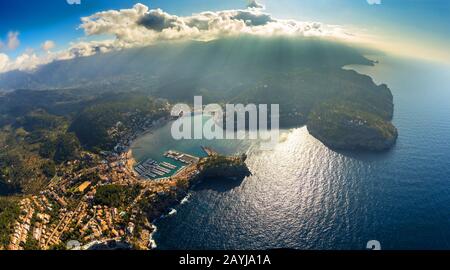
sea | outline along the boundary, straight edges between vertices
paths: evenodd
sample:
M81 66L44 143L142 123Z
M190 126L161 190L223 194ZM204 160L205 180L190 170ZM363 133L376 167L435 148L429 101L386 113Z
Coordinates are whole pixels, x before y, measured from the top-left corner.
M140 138L133 145L134 156L139 161L151 158L162 161L164 152L171 149L199 156L205 155L200 146L209 146L224 154L248 153L248 158L246 162L253 175L241 181L217 179L196 186L176 209L155 223L157 230L153 237L159 250L206 249L249 249L253 250L281 248L308 250L366 250L368 241L377 240L383 249L450 249L450 69L448 65L423 61L382 56L375 59L380 62L374 66L348 66L344 67L372 77L375 83L388 85L394 96L395 111L393 122L400 132L397 144L389 151L379 153L357 152L338 152L329 149L310 135L305 126L281 131L280 140L271 151L261 151L252 140L173 140L170 134L170 124Z

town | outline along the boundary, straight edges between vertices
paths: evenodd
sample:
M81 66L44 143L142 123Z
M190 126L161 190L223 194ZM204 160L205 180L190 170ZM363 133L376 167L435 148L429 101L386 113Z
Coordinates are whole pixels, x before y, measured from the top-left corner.
M147 203L155 203L152 215L157 215L165 210L164 201L168 201L174 203L185 188L189 178L198 173L194 162L190 162L170 177L150 181L136 172L135 167L135 162L129 149L133 140L140 135L168 120L160 119L130 134L122 134L122 139L112 152L102 152L98 155L85 151L80 159L66 163L64 175L56 176L39 195L26 196L19 202L20 216L15 222L7 249L13 250L30 249L66 249L67 241L76 241L80 243L79 249L88 249L93 246L105 243L124 242L129 243L130 248L149 249L153 247L151 236L154 229L148 220L151 216L144 214L141 206L144 196ZM132 194L127 194L128 203L115 202L103 202L97 198L100 190L106 187L117 187L121 190L133 190ZM175 169L169 164L165 164L167 171ZM163 201L159 208L158 201Z
M151 159L137 164L132 155L131 144L137 137L166 122L171 119L162 118L132 132L122 135L121 139L113 151L96 154L89 152L84 152L79 160L70 161L64 166L65 170L63 175L54 177L45 189L37 195L25 196L20 202L20 216L15 222L7 249L13 250L32 249L94 249L99 246L113 247L120 244L121 248L138 249L151 249L157 247L152 238L155 228L151 222L168 211L183 199L192 183L201 173L201 168L205 163L205 159L172 150L166 152L163 156L184 165L176 166L168 162L159 163ZM218 153L207 147L202 147L206 155L214 159L214 165L217 165ZM68 244L78 243L72 247ZM241 160L238 158L229 161Z

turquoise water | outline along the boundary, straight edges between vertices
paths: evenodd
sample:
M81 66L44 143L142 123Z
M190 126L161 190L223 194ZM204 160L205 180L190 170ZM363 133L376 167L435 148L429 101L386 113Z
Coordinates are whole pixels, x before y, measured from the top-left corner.
M351 67L373 77L375 82L388 84L394 95L395 111L394 122L399 130L398 142L391 151L383 153L349 153L332 151L308 134L307 130L303 127L286 131L273 151L260 152L247 141L208 141L208 145L224 153L240 152L250 149L247 162L253 174L240 183L232 183L219 180L198 186L192 192L188 201L177 208L177 213L158 221L155 239L160 249L258 249L281 248L316 249L364 249L368 240L379 240L383 249L450 249L450 70L448 66L401 59L384 58L374 67ZM168 136L169 126L143 138L136 143L134 153L138 159L148 156L158 158L163 151L173 149L199 155L204 141L174 141Z
M178 167L170 173L161 177L169 177L185 165L184 163L165 157L164 153L170 150L186 153L198 157L203 157L208 156L201 147L204 146L210 147L222 154L228 155L244 153L249 149L252 144L252 141L239 140L186 140L174 140L171 135L171 126L173 122L169 122L169 123L140 138L135 141L132 147L133 155L137 162L142 162L151 159L161 162L168 162ZM204 124L209 118L208 118L198 114L196 116L190 117L193 129L194 118L201 119Z
M183 165L183 163L174 161L171 159L164 157L163 154L169 150L173 150L193 155L199 157L203 157L207 154L202 150L202 146L213 147L213 149L223 154L228 155L238 153L244 153L252 145L252 141L238 140L205 140L207 139L199 140L189 139L177 140L173 139L171 133L171 126L173 122L169 122L169 123L158 129L149 133L135 141L132 147L133 155L138 162L151 158L158 161L166 161L174 164L175 165ZM192 119L192 125L194 122L194 118L201 119L204 123L209 119L198 114L190 118Z

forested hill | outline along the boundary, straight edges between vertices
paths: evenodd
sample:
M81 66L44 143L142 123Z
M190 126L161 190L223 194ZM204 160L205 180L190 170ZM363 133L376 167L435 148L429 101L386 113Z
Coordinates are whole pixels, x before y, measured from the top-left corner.
M387 85L376 85L371 78L352 71L341 69L343 65L354 64L374 65L372 61L365 58L357 49L338 43L316 39L242 37L203 42L186 42L162 44L143 48L138 48L55 62L41 67L33 73L15 72L0 74L0 88L13 89L20 87L31 89L14 91L0 97L0 127L13 127L5 132L5 138L12 134L17 138L30 138L39 135L22 132L20 120L37 113L41 124L53 117L63 117L64 125L58 125L58 132L74 133L82 146L90 150L111 148L117 139L110 136L111 126L132 117L142 118L140 114L157 116L156 111L152 111L153 106L132 97L132 93L166 99L172 104L178 102L192 103L194 96L201 95L205 103L233 103L280 104L280 124L284 127L307 125L311 134L332 148L382 150L390 148L397 138L397 131L391 123L394 108L392 95ZM115 92L122 100L108 99Z
M0 98L0 195L13 194L18 192L35 193L39 191L55 177L70 174L72 169L82 167L89 167L90 153L103 151L111 151L122 137L152 121L168 115L167 103L162 100L152 98L144 94L135 92L123 93L109 93L105 95L92 96L77 89L72 90L56 90L46 91L20 90L7 94Z
M15 71L0 74L0 90L29 89L76 88L92 86L100 86L117 90L124 86L128 89L153 91L165 86L171 81L192 78L204 85L219 86L230 81L253 82L261 73L277 71L288 71L299 68L338 67L349 64L371 64L371 62L362 56L358 50L338 43L314 39L282 38L241 37L204 42L192 42L161 44L142 48L138 48L54 62L40 67L35 72Z

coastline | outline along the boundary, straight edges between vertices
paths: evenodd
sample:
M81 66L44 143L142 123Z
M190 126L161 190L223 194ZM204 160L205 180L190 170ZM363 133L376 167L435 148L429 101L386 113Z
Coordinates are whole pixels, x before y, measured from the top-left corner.
M179 168L170 178L163 178L152 180L145 179L137 175L133 167L137 164L137 160L134 157L132 148L136 141L143 136L144 136L163 126L171 121L170 117L158 120L158 124L148 128L141 132L134 133L127 141L127 143L121 143L125 147L124 151L120 154L120 158L123 162L128 173L139 183L145 186L160 183L170 183L168 182L176 183L181 180L186 179L186 175L183 174L186 170L188 175L189 170L195 168L194 164L193 164ZM175 208L180 205L186 203L191 195L186 191L191 187L186 187L186 189L177 189L176 194L176 198L180 195L185 195L181 200L177 200L169 206L162 209L161 214L150 221L147 217L151 230L149 236L148 244L147 248L151 250L156 248L157 244L154 238L154 235L157 231L157 227L155 224L158 220L167 216L166 213L172 209L176 211Z
M240 174L240 168L237 170L229 170L233 167L240 167L244 164L246 168L245 161L242 156L238 156L219 158L220 155L212 149L208 149L214 154L210 156L210 159L206 158L181 167L172 175L169 177L150 180L138 176L134 170L134 166L137 162L133 155L132 147L137 140L146 134L170 122L170 118L165 120L159 125L153 126L145 131L134 134L130 140L127 140L128 144L120 156L127 171L143 189L140 196L146 196L146 191L152 192L158 197L163 198L165 201L152 204L148 202L153 210L148 213L144 207L142 210L148 222L147 230L149 231L146 247L151 250L157 248L157 244L154 236L158 229L156 224L159 220L171 215L175 215L178 206L187 203L192 195L189 191L199 182L222 170L226 170L234 176ZM218 164L214 167L209 166L209 162L215 159L220 160Z
M126 143L120 143L117 145L123 144L125 150L119 155L124 163L126 168L131 174L135 178L139 180L144 180L136 174L134 170L134 166L138 163L137 162L133 155L133 149L132 151L133 146L138 139L150 133L150 134L155 130L163 126L171 121L170 117L164 117L159 119L156 124L148 128L145 128L143 131L132 134Z

